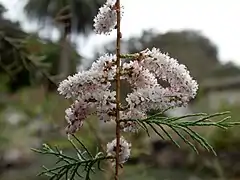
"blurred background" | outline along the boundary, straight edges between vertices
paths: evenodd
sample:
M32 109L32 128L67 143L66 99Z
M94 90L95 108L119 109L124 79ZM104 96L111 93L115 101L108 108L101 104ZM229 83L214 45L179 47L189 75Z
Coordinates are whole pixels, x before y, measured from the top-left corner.
M58 95L56 91L56 83L82 69L88 69L98 56L106 52L115 52L115 31L109 36L97 36L92 32L93 19L98 9L105 1L99 0L0 0L0 180L45 180L47 177L37 177L36 174L41 171L41 165L54 165L54 159L33 153L30 148L40 148L43 143L47 143L58 146L65 151L72 153L72 148L67 140L64 129L66 125L64 118L64 110L70 105L63 97ZM148 48L156 47L176 58L188 67L193 77L199 81L200 89L197 98L192 101L187 108L180 108L167 112L165 116L179 116L191 113L202 112L212 113L226 110L231 111L232 121L239 121L240 93L240 27L238 22L240 18L240 2L236 0L194 0L121 0L124 7L124 15L122 23L122 32L123 36L122 47L123 52L133 53ZM228 131L224 131L214 128L199 128L195 129L211 143L217 152L218 158L200 149L200 155L196 154L175 135L173 135L182 145L181 149L176 148L170 141L160 139L152 133L151 139L143 132L129 137L133 143L132 157L122 172L121 179L128 180L207 180L215 179L224 180L235 180L240 179L240 127L235 127ZM93 152L100 143L106 144L113 136L113 126L98 124L95 117L90 117L84 127L78 134L80 138ZM93 179L109 179L108 174L98 174ZM123 96L127 91L127 84L122 84L122 91Z

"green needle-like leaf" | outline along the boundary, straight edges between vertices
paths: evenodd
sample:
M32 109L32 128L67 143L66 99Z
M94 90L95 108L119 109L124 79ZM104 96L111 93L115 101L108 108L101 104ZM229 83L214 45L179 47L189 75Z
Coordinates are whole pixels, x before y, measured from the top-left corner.
M155 132L160 138L165 139L163 135L162 135L160 131L162 131L170 140L173 143L178 147L180 147L178 143L174 140L171 134L165 129L164 129L163 125L168 127L174 131L178 136L196 152L198 153L198 151L194 144L187 139L182 133L183 132L187 134L191 139L195 141L208 151L212 152L215 156L217 154L216 153L213 148L207 141L207 140L198 133L190 128L197 127L211 127L209 126L217 127L222 129L226 129L233 126L240 125L240 123L238 122L229 122L230 116L225 117L218 121L212 121L213 118L218 118L224 116L229 115L229 112L221 112L223 113L218 113L207 115L209 114L203 113L191 114L178 117L164 117L162 113L158 113L147 118L142 120L128 120L137 122L148 134L148 130L147 126ZM199 119L195 120L191 119L196 117Z
M97 152L97 153L94 157L90 152L76 136L74 136L74 138L82 147L84 151L82 151L76 146L72 140L69 140L71 144L72 144L76 151L79 156L76 156L76 158L67 155L62 152L58 147L53 148L52 149L50 145L44 144L42 150L38 150L34 149L32 150L38 153L50 155L57 157L58 159L56 163L58 164L61 163L61 165L56 167L50 168L43 167L44 171L39 174L40 175L45 175L49 176L51 180L61 180L64 176L66 180L74 180L77 175L80 179L90 180L90 175L92 172L95 173L95 165L100 170L101 170L100 163L105 160L111 159L114 157L109 157L105 155L101 152ZM86 171L81 174L77 172L81 169L85 169ZM81 158L78 157L80 156Z

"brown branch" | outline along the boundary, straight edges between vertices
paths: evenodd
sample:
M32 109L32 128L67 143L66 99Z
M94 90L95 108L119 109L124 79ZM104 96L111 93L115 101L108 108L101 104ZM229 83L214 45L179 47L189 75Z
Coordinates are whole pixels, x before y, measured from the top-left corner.
M121 70L120 61L121 61L120 56L120 42L121 38L120 23L121 17L120 4L120 0L117 0L115 6L117 14L117 33L116 52L116 57L117 55L116 63L117 67L116 78L116 161L115 176L115 180L118 180L119 168L119 162L120 144L120 112L121 108L120 103L120 75Z
M70 12L69 14L58 16L55 18L56 22L59 22L70 21L72 17L72 15Z
M69 13L71 10L71 9L70 5L68 5L66 6L61 9L60 10L57 14L56 16L61 16L61 15Z

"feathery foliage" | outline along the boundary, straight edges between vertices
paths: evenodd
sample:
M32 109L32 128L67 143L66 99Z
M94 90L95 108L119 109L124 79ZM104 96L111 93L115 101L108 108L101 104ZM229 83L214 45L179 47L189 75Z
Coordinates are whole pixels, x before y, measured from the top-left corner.
M147 133L149 136L149 129L152 129L160 138L165 139L164 135L168 137L171 142L175 144L178 148L179 147L181 146L175 141L170 133L164 127L164 126L170 128L174 132L187 144L197 153L198 153L198 151L195 145L184 136L186 134L193 140L198 143L204 148L208 151L213 153L217 155L213 148L200 134L193 130L192 131L192 127L207 127L214 126L225 130L230 127L232 127L236 125L240 125L240 122L228 122L228 121L231 117L230 115L229 117L229 112L225 112L212 114L201 113L193 114L186 115L178 117L166 117L162 116L163 112L162 112L151 116L143 120L138 120L134 119L129 121L134 121L138 123ZM220 118L220 120L214 121L212 120L215 118ZM192 119L197 117L197 120Z
M54 148L46 144L44 144L42 149L41 150L33 149L35 152L47 155L49 155L57 157L56 166L57 167L50 168L50 169L44 166L43 165L44 171L39 174L39 176L42 175L48 175L50 180L61 180L59 179L73 180L77 177L81 179L83 178L86 180L90 180L90 177L91 173L95 173L96 168L97 169L103 171L101 167L102 160L113 159L113 157L107 156L102 152L98 152L94 156L83 143L74 135L73 134L73 139L69 139L69 141L72 145L76 152L76 157L70 156L66 154L63 153L58 147L54 147ZM77 147L80 145L81 148Z

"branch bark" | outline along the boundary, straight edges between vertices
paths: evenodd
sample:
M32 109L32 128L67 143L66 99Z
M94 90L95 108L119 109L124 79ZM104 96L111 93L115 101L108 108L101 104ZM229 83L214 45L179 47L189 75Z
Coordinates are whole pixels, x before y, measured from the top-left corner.
M120 25L121 15L120 4L120 0L117 0L115 5L117 14L117 33L116 52L116 57L117 57L116 61L117 66L116 79L116 159L115 176L115 180L118 180L119 168L119 162L120 144L120 108L121 110L120 103L120 98L121 100L120 93L120 79L121 65L120 60L121 62L120 55L120 48L121 32Z

